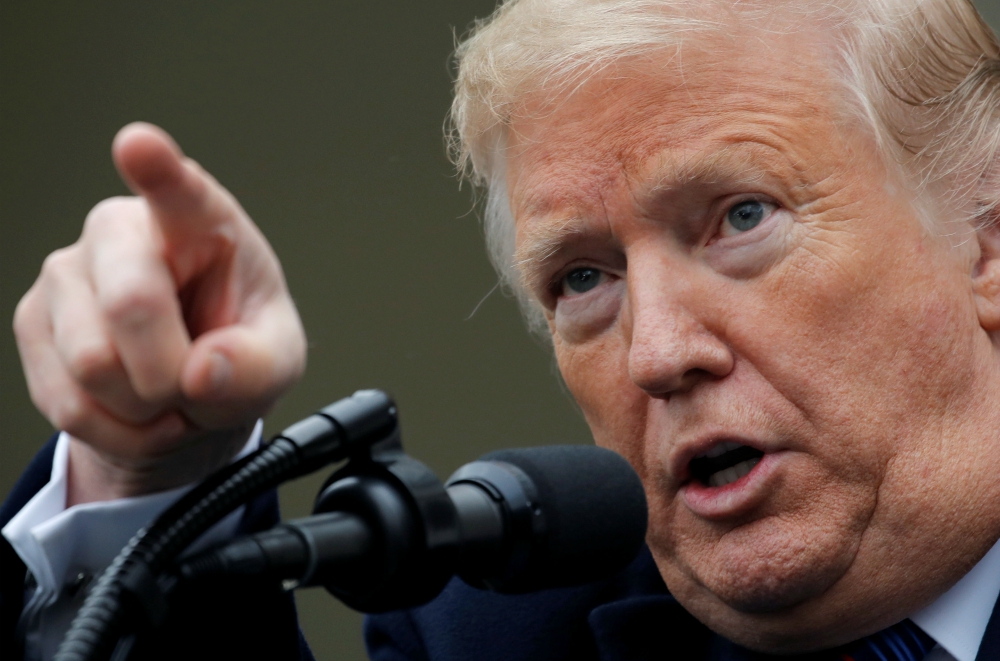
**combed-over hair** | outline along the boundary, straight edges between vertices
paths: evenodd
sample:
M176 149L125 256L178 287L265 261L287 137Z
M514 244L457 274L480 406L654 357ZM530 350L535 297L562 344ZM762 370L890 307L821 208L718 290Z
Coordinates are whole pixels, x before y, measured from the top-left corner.
M461 173L486 190L484 223L489 255L504 284L518 295L530 326L539 330L545 324L539 310L522 289L514 262L514 223L507 197L503 152L505 133L513 117L520 117L527 96L541 94L556 98L624 59L673 52L685 41L704 31L762 22L752 20L781 13L792 21L822 21L830 26L842 61L830 65L845 85L845 99L873 132L887 163L918 196L933 197L933 207L978 225L995 221L1000 207L1000 42L968 0L506 0L489 19L478 22L456 50L457 73L448 133L452 156Z

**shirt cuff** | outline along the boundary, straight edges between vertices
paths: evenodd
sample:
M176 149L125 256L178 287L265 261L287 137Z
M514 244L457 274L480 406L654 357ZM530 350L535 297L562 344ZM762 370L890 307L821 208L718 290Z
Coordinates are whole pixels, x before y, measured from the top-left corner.
M34 577L37 585L35 597L40 606L54 602L70 579L81 574L96 576L102 572L138 530L153 520L195 485L191 484L171 490L143 496L80 504L65 508L69 437L64 431L58 439L54 454L50 480L10 521L1 531ZM193 544L190 552L235 535L244 508L240 507L217 523ZM247 442L234 461L254 451L260 446L262 437L262 421L258 420Z

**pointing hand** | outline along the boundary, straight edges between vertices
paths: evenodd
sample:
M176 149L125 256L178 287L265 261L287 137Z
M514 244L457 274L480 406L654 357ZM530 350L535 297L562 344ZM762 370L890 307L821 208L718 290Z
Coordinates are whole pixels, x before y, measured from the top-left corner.
M106 199L89 212L79 241L48 256L40 275L16 308L14 328L33 402L53 424L71 435L68 504L156 491L197 479L229 460L246 439L253 422L299 379L305 366L305 336L278 261L264 237L229 192L183 153L165 132L148 124L130 124L117 133L112 150L117 170L136 196Z

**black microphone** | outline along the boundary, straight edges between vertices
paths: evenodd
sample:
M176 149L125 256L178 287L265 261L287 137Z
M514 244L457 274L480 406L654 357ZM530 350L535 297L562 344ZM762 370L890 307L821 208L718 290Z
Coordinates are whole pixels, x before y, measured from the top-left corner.
M457 573L469 584L509 594L592 582L612 575L628 566L643 544L647 521L646 501L640 480L628 463L616 453L594 446L565 445L496 451L458 469L447 482L447 492L458 509L462 541Z
M429 492L426 476L406 484L406 471L396 471L403 479L350 476L331 481L317 500L318 509L335 509L286 523L267 531L233 541L181 563L176 574L188 580L211 575L253 576L282 581L286 588L321 584L355 609L372 612L419 605L435 597L446 581L431 581L434 585L414 588L423 573L457 575L471 585L510 594L586 583L608 577L624 569L642 548L648 514L642 484L628 463L621 456L599 447L562 445L498 451L460 468L446 483L446 498L433 501L433 507L415 505L423 492ZM422 465L407 457L408 465Z

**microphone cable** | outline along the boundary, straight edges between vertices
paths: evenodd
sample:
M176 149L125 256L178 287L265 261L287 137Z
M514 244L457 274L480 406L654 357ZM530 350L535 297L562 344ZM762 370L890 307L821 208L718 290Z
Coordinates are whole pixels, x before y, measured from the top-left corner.
M286 481L347 458L353 453L392 437L398 429L397 410L391 398L382 391L364 390L330 405L284 430L259 450L211 475L171 506L148 527L138 531L97 581L71 625L55 656L55 661L104 661L110 657L132 618L141 613L154 626L166 616L168 607L156 579L180 553L213 525L245 502ZM127 648L130 638L123 639Z

